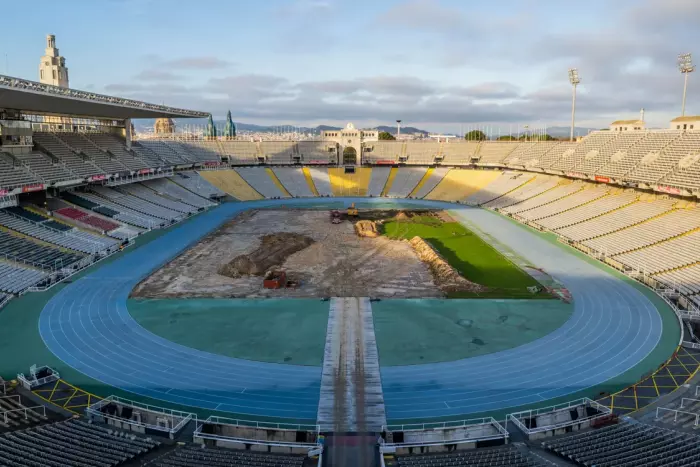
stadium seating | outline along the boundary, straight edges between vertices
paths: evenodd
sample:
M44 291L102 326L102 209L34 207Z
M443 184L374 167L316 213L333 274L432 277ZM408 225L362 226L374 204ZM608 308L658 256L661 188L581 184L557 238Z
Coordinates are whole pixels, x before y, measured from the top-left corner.
M144 160L149 167L156 169L170 167L174 165L172 162L166 160L161 157L154 151L142 145L138 142L133 142L131 148L135 155Z
M648 132L645 137L629 148L618 152L612 155L609 162L595 171L595 174L612 178L622 178L631 171L643 160L650 161L667 146L682 135L681 131L670 130L665 131L658 131Z
M178 448L164 457L158 459L154 464L159 467L230 467L234 466L241 467L301 467L304 463L304 457L296 455L273 454L212 447L200 447L192 445L187 445Z
M119 436L118 432L84 422L76 419L37 426L21 431L14 431L0 435L0 464L63 467L68 466L97 467L118 465L150 451L161 444L148 438L140 438L133 435Z
M500 176L484 187L466 198L465 203L470 205L477 206L487 203L500 197L522 186L534 178L535 174L506 171Z
M278 167L273 169L276 176L280 182L293 197L310 197L314 196L307 183L302 168L282 168Z
M381 195L387 182L391 169L390 167L379 167L377 166L372 168L371 177L368 187L367 192L367 196L377 197Z
M222 150L217 141L187 141L185 144L188 152L202 162L220 162L221 160Z
M600 187L591 187L578 191L573 194L563 197L555 201L521 213L521 217L527 220L536 221L559 214L596 200L606 195L610 191L608 187L602 186Z
M20 429L48 420L44 414L45 412L42 408L34 406L28 407L22 403L21 397L15 394L7 395L0 393L0 429ZM1 281L3 276L0 276ZM7 417L7 422L4 421Z
M579 166L587 160L597 158L601 152L608 151L608 148L612 146L619 135L617 133L608 131L597 131L591 133L574 147L572 151L568 150L562 154L562 157L547 167L551 169L566 172L570 172L575 171L575 167Z
M196 172L180 172L170 179L170 180L192 192L208 199L217 198L221 198L225 196L224 192L220 190L203 178Z
M399 157L404 155L403 150L403 143L395 141L375 141L377 142L364 143L363 158L364 163L373 164L379 162L390 163L398 163ZM301 144L300 146L300 153L301 151Z
M37 175L40 179L46 183L53 183L62 181L80 179L80 177L72 173L62 164L58 160L37 151L24 154L18 154L13 156L19 161L27 166L30 171Z
M583 190L584 185L580 183L572 183L566 180L562 180L557 186L553 188L516 204L511 205L503 209L503 212L511 214L518 214L553 202L577 192Z
M65 207L54 212L59 215L87 225L95 228L105 233L120 227L119 223L112 222L96 216L94 216L86 212L76 208L70 207Z
M447 201L461 201L466 199L473 194L479 191L496 179L501 176L501 172L494 170L476 170L452 169L445 175L440 183L429 193L424 198L429 199Z
M100 149L92 142L83 136L77 133L56 133L55 136L61 140L76 152L81 152L91 160L97 167L101 168L103 172L108 174L124 172L130 169L122 161L106 153ZM139 168L145 168L145 164L140 164Z
M442 167L438 167L434 169L429 169L429 172L413 190L410 195L415 198L422 199L436 187L450 170L449 168Z
M33 286L45 279L47 275L45 271L24 266L0 260L0 291L10 294L16 294L20 293L28 288Z
M510 167L517 167L526 168L534 165L538 163L540 158L560 143L555 141L549 142L520 142L512 152L507 155L503 161L504 164Z
M387 196L397 198L406 198L412 191L424 176L427 169L422 167L406 167L398 170L398 171L387 193Z
M158 162L154 164L140 157L136 156L127 150L125 145L125 141L116 135L105 133L87 133L82 135L104 151L108 151L120 161L128 168L135 171L145 168L159 168L162 164Z
M99 196L119 206L125 207L133 211L149 216L172 222L183 218L183 213L171 209L156 205L147 201L115 190L107 187L97 186L92 188L92 191Z
M538 220L538 224L551 230L555 230L576 224L602 215L628 205L636 201L640 196L633 191L607 195L589 203L581 205L568 211L559 213L547 218Z
M40 181L37 177L21 164L16 162L16 160L9 154L0 152L0 187L9 189L26 185L40 183Z
M0 254L8 259L22 263L24 262L46 270L56 270L69 267L84 258L81 254L64 252L58 249L36 243L26 238L11 234L4 231L0 231Z
M337 147L336 143L325 141L299 141L297 145L297 150L302 162L307 163L314 163L335 164L338 160Z
M324 168L309 167L308 170L316 190L320 196L332 196L332 193L328 170Z
M440 143L435 140L430 140L428 141L411 141L407 142L405 151L408 158L407 162L410 164L425 165L432 165L435 161L435 157L438 156L440 149Z
M140 151L139 147L142 147L153 153L158 158L164 161L167 166L190 165L193 163L189 160L184 158L169 146L165 141L153 140L140 140L132 146L137 153L143 157L145 157L146 151Z
M198 209L188 204L163 196L160 195L153 190L141 184L135 183L119 186L116 190L156 205L162 207L178 212L188 214L196 213Z
M536 196L554 188L558 185L559 181L556 177L545 175L537 175L535 178L523 185L493 200L482 205L492 209L501 209L516 205L523 201Z
M661 283L674 288L687 295L693 295L700 294L700 263L696 263L696 264L657 274L653 277Z
M353 172L346 173L344 168L329 168L328 171L333 196L367 196L368 187L370 182L372 168L358 168Z
M635 181L652 184L656 183L667 175L671 174L678 168L681 161L688 156L692 157L700 153L700 132L686 132L680 138L676 139L658 153L658 157L649 158L645 158L638 164L636 168L625 175L625 180ZM683 171L679 171L680 179L684 178L682 177ZM676 179L671 175L669 180L673 181ZM690 176L689 181L694 180Z
M527 467L540 465L531 455L525 454L514 446L506 446L508 447L488 448L458 451L447 453L417 455L397 456L398 465L401 467L440 467L463 466L483 466L506 467Z
M220 142L224 155L227 156L231 164L236 165L255 165L259 163L258 156L263 156L258 151L257 143L249 141L224 141Z
M236 170L221 170L219 171L206 171L199 174L206 181L221 190L227 193L237 199L242 201L262 199L265 198L247 183Z
M76 192L72 193L65 193L62 195L66 200L79 206L84 207L111 218L139 227L147 229L151 229L166 226L165 222L155 217L138 212L117 204L91 193Z
M696 263L700 257L700 232L696 231L677 238L661 242L648 247L635 250L614 257L615 260L630 267L648 274L654 274L678 268Z
M516 142L482 142L479 147L478 155L478 163L481 165L503 165L504 161L521 143Z
M573 168L574 172L589 174L595 174L598 169L610 162L610 161L615 154L622 154L635 144L647 136L647 132L639 131L632 131L622 133L608 144L596 149L591 150L585 155L583 160Z
M169 196L175 200L181 200L181 202L196 208L205 209L216 205L217 204L184 188L167 178L160 178L158 179L150 180L143 182L143 185L157 193L165 196Z
M474 141L453 140L447 142L442 145L442 153L443 159L442 163L446 165L465 165L470 164L472 159L476 157L476 154L479 147L479 143Z
M678 467L693 465L700 460L699 437L693 434L683 433L644 424L621 422L621 423L594 430L590 430L543 442L543 447L580 465L593 465L601 467L679 466Z
M244 167L235 169L244 181L265 198L275 198L286 197L286 194L281 191L264 167Z
M296 152L296 142L290 141L262 141L260 144L260 149L268 164L279 165L286 165L294 163L292 157Z

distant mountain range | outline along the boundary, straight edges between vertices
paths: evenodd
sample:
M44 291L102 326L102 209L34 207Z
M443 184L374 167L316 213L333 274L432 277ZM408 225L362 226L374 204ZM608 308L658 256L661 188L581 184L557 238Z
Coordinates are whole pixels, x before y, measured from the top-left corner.
M323 131L330 131L341 130L342 127L323 125L319 125L315 127L295 127L291 125L259 125L240 122L234 122L238 132L269 133L279 133L290 132L296 129L303 133L319 134ZM207 119L188 119L175 122L181 130L188 127L201 128L207 124ZM556 138L568 137L570 133L570 127L563 127L555 126L547 128L547 133ZM137 132L143 132L152 130L154 123L154 119L142 119L134 122ZM401 128L401 133L407 135L426 136L431 133L436 133L409 126ZM396 126L391 126L381 125L372 129L396 135L397 131ZM584 136L596 128L575 127L575 135L580 136ZM222 120L215 120L214 122L217 128L223 128L226 122Z

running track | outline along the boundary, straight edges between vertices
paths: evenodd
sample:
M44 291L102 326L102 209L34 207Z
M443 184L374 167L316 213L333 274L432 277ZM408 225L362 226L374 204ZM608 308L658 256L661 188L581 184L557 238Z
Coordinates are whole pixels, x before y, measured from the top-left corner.
M66 364L99 381L142 396L198 408L249 415L315 420L319 399L321 368L247 361L198 351L163 339L140 327L129 314L125 303L133 286L237 213L250 208L284 204L329 205L329 199L309 199L229 203L197 216L196 220L172 229L146 246L134 250L65 287L46 304L39 321L40 334L50 350ZM540 402L603 383L635 366L655 348L662 335L662 321L655 307L640 291L596 267L489 211L440 202L394 200L389 203L453 209L457 218L471 222L562 282L574 296L575 309L570 319L558 330L540 339L514 349L452 362L385 368L381 370L387 417L391 420L448 416L459 417ZM387 199L358 198L339 201L388 205Z

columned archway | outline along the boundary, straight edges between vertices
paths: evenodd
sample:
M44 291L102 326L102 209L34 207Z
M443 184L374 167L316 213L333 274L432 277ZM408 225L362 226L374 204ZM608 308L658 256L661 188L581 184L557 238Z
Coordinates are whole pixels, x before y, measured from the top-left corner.
M354 147L350 146L346 146L343 151L343 158L342 156L343 165L357 165L357 151Z

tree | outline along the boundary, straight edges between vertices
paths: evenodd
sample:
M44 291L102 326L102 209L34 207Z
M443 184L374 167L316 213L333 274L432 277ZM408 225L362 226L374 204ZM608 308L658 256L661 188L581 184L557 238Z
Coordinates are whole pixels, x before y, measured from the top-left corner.
M536 133L532 134L524 134L520 135L519 140L524 141L552 141L556 140L551 135L547 134L539 134Z
M478 130L473 130L465 134L464 138L465 140L474 141L482 141L487 139L487 138L486 134L482 131Z
M515 136L509 135L499 136L498 139L500 141L517 141L517 139Z
M380 133L379 131L378 138L380 140L396 140L395 136L390 133L385 131L381 131Z

